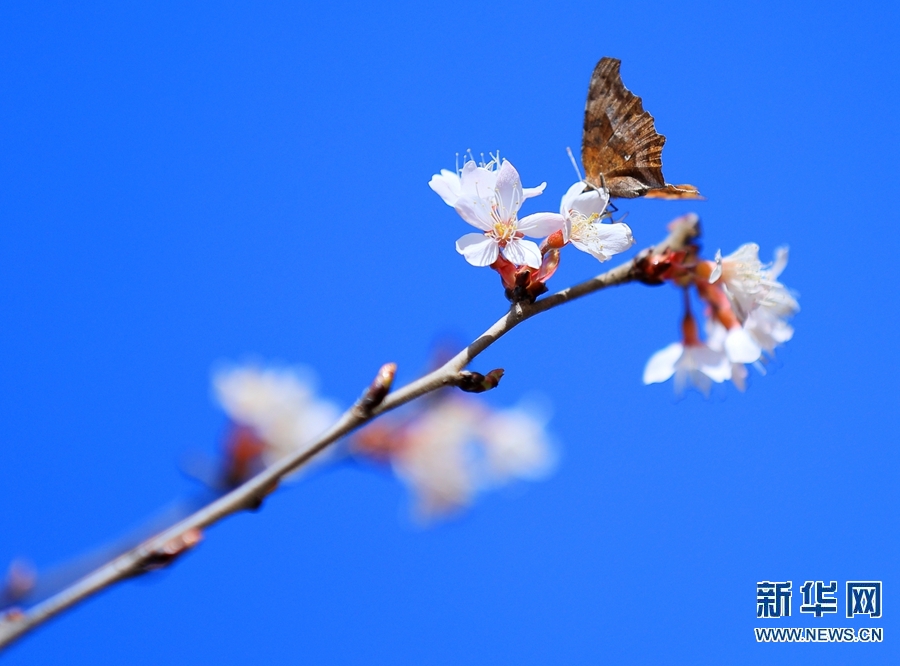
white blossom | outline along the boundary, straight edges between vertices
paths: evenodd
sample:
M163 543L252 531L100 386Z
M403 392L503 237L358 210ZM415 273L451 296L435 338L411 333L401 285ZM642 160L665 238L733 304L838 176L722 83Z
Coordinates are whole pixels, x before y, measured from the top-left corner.
M777 280L786 267L788 260L788 248L780 247L775 250L775 258L771 266L762 270L763 278L770 287L758 305L768 310L773 314L781 318L788 318L800 310L799 305L792 292Z
M486 455L486 467L490 480L494 484L503 483L512 478L525 478L534 479L542 477L552 469L555 463L554 451L549 444L545 428L547 419L540 409L533 405L528 405L502 410L493 414L483 421L479 428L484 444Z
M536 237L547 236L562 228L565 223L564 217L554 213L536 213L518 220L518 212L526 196L526 191L522 188L518 172L507 160L503 160L498 169L479 166L473 161L466 162L459 176L447 171L433 177L430 185L448 204L452 205L465 221L481 231L467 234L457 240L456 249L471 265L488 266L495 262L500 254L516 266L527 265L535 269L541 266L541 254L537 243L523 239L525 235ZM543 185L528 192L531 197L541 192Z
M470 398L445 397L433 404L415 418L403 429L402 442L390 457L395 471L412 489L415 497L417 515L426 520L455 511L470 504L479 492L503 485L514 479L535 479L549 472L555 460L545 429L546 420L537 416L534 409L518 408L492 412Z
M719 283L729 299L736 314L743 322L752 311L768 300L780 303L786 307L781 316L788 316L799 309L796 301L785 287L776 280L787 264L788 253L786 248L777 248L775 261L769 266L762 264L758 257L759 246L753 243L747 243L727 257L722 257L721 250L717 252L715 261L716 265L709 278L709 283Z
M262 368L250 365L221 369L214 374L213 385L216 398L233 422L250 428L267 445L262 458L267 466L287 455L304 449L338 419L339 411L336 405L317 396L311 380L296 368Z
M721 250L716 251L715 266L709 278L710 283L718 283L728 297L737 316L743 320L756 306L761 298L765 295L767 288L763 281L762 264L758 257L759 246L754 243L748 243L741 246L734 252L726 257L722 257Z
M391 459L396 474L407 483L413 491L416 499L416 514L426 519L449 512L469 504L476 491L476 483L470 471L472 463L471 434L474 425L472 412L460 401L447 400L436 404L411 423L405 435L403 444Z
M606 224L602 223L609 200L609 190L592 188L585 191L588 187L585 182L579 181L571 186L562 198L560 213L565 218L564 241L570 242L578 249L590 254L602 262L614 255L629 249L635 242L630 227L622 222Z
M701 342L689 345L675 342L656 353L649 360L644 370L643 381L646 384L665 382L674 375L676 393L681 394L688 385L692 385L707 396L712 382L720 383L732 377L732 364L723 350L716 350Z
M709 278L711 283L720 282L736 313L743 323L743 329L754 345L773 355L775 347L791 339L794 330L786 320L800 310L795 297L778 279L788 262L788 248L777 248L773 264L766 266L758 260L758 245L746 244L724 259L719 252L716 257L716 267Z

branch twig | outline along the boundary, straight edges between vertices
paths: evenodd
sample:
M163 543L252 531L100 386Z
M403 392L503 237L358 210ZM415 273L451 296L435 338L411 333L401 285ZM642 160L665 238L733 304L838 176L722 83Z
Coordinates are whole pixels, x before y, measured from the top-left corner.
M596 291L634 281L637 260L642 256L682 249L699 235L699 219L691 213L671 223L669 237L637 257L591 279L555 293L532 304L523 303L515 305L484 333L442 366L392 393L388 393L394 370L394 366L383 366L372 385L354 405L344 413L334 425L305 450L283 458L244 483L171 527L115 558L60 592L25 611L11 610L0 621L0 650L28 632L65 610L118 582L169 564L200 541L203 529L236 512L257 507L284 477L301 467L330 445L380 415L438 389L459 384L461 371L477 356L518 324L538 314Z

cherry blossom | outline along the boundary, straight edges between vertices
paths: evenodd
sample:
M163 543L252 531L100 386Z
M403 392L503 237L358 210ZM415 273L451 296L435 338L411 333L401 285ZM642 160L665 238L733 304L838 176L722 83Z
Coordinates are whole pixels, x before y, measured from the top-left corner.
M722 257L720 251L716 257L716 266L709 278L710 283L718 283L727 295L735 311L743 322L743 328L752 344L773 355L776 346L790 340L793 335L793 328L785 321L799 311L797 300L778 279L788 262L788 248L777 248L773 264L766 266L758 260L758 245L746 244L727 257Z
M564 242L571 242L577 249L590 254L602 262L607 260L613 256L630 248L635 242L630 227L623 223L602 224L602 220L609 215L606 211L609 200L609 190L591 188L585 191L589 186L582 180L571 186L562 199L560 212L566 221L563 231Z
M415 498L414 514L425 522L454 513L471 504L480 492L504 485L515 479L536 479L548 474L555 462L555 456L545 429L546 421L540 410L528 405L494 412L473 398L454 394L444 394L406 419L390 424L377 422L364 429L356 438L354 449L360 455L388 460L397 476L409 486Z
M264 368L248 365L222 369L215 373L213 380L214 392L219 403L233 422L250 430L264 445L260 452L264 464L268 465L285 456L303 449L337 420L339 409L332 403L316 396L312 380L297 368Z
M731 362L737 364L755 363L760 357L762 352L761 347L736 315L727 296L724 291L715 285L700 282L697 286L700 296L709 304L712 314L712 319L708 322L707 331L712 330L715 335L716 345L711 345L724 351Z
M709 278L709 283L718 283L729 297L738 316L744 320L759 306L767 302L769 307L780 307L780 316L785 317L799 311L799 305L784 285L777 279L788 263L788 248L780 248L776 250L774 263L765 266L758 258L758 245L749 242L727 257L722 257L721 251L717 252L715 261L716 265Z
M516 266L526 265L536 269L541 266L541 253L537 243L523 239L525 235L533 237L545 237L562 228L566 220L556 213L536 213L518 220L518 212L526 196L517 171L508 160L503 160L498 169L479 166L473 161L466 162L456 183L453 173L445 172L433 177L430 185L447 203L452 205L464 220L481 231L467 234L457 240L456 249L471 264L477 266L491 266L500 255ZM542 192L543 185L528 193L532 195Z
M665 382L674 376L675 388L676 393L681 394L689 384L708 396L712 382L721 383L732 378L732 363L723 349L715 349L699 339L696 322L689 311L683 319L683 341L674 343L655 353L646 364L642 380L646 384Z
M767 287L763 279L762 264L758 257L759 246L754 243L748 243L743 245L727 257L723 257L720 250L716 252L715 267L709 278L710 284L718 283L728 296L736 312L743 320L749 312L755 308L758 302L766 293Z
M537 479L546 475L554 466L556 458L553 448L549 444L546 428L548 418L543 409L538 405L526 403L519 406L495 412L481 423L479 430L484 442L486 470L489 482L497 486L512 478Z

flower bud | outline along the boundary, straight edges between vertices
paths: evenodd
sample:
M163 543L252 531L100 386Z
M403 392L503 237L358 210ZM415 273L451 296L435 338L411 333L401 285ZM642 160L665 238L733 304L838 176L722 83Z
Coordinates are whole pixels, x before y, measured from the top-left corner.
M358 404L359 408L366 412L370 412L382 402L389 392L392 386L397 367L396 363L387 363L382 366L377 373L376 377L361 397Z
M457 385L460 389L466 392L479 393L487 391L497 387L504 373L503 369L498 368L491 371L485 376L480 373L468 371L462 371L459 373Z

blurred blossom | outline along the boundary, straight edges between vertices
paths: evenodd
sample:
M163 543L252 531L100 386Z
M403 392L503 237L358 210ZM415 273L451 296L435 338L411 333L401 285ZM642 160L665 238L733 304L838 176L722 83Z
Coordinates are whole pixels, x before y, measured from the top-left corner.
M732 370L731 364L723 349L715 349L699 339L696 322L688 310L683 321L683 338L681 343L673 343L652 356L645 367L643 378L645 384L664 382L674 376L676 394L680 394L689 386L693 386L707 396L712 382L720 383L731 378Z
M772 356L776 347L793 338L793 329L787 320L800 310L794 295L778 279L788 263L787 248L777 248L773 264L765 265L758 259L758 245L748 243L726 257L717 252L714 262L697 258L698 247L694 246L678 255L671 253L658 257L656 263L664 269L658 275L684 289L685 309L683 343L675 343L655 354L645 367L644 384L663 382L675 375L676 391L680 392L690 383L706 394L712 383L730 379L739 390L744 391L748 374L746 364L753 364L763 373L766 359L762 352ZM693 286L707 307L706 342L700 341L690 309L688 289Z
M791 316L799 310L799 305L784 285L776 280L787 265L788 257L788 249L783 247L776 250L774 263L764 266L758 257L759 247L755 244L749 243L744 245L727 257L722 257L721 251L716 253L716 266L708 279L711 284L718 283L731 301L734 311L743 322L759 307L771 308L782 318Z
M311 376L296 368L263 368L251 365L221 369L214 374L213 383L215 394L219 403L237 427L227 447L231 465L246 465L245 477L253 473L252 461L255 457L266 467L281 458L305 449L339 417L339 409L335 404L317 396Z
M760 298L756 308L749 313L745 322L745 327L756 343L773 356L775 347L791 339L793 335L793 327L786 321L800 310L799 305L794 295L777 279L786 266L788 259L788 248L777 248L774 263L761 272L768 287L764 296Z
M719 251L716 257L716 266L709 278L710 284L718 285L725 294L742 327L746 341L743 346L748 349L752 346L773 356L775 347L791 339L793 335L793 329L787 320L800 310L795 296L777 279L788 263L788 248L777 248L773 264L765 265L758 260L758 245L746 244L724 259ZM759 352L754 359L741 359L730 353L733 361L751 362L759 359Z
M355 438L353 450L359 456L389 461L394 471L410 488L415 498L414 512L420 519L429 520L453 513L470 505L479 492L504 485L515 479L537 479L549 473L555 464L555 455L545 428L547 420L536 409L523 407L493 411L474 398L457 394L443 393L421 405L405 419L390 421L381 419L363 430Z
M30 561L23 559L16 559L11 562L5 580L0 587L0 609L4 609L18 604L29 597L36 587L37 577L37 572L34 566Z
M492 413L481 423L481 432L485 442L486 460L486 468L489 478L502 483L511 478L538 479L546 475L551 469L555 461L555 456L549 445L545 428L547 420L539 408L518 406Z
M772 307L762 306L751 312L745 323L745 327L748 333L754 341L758 345L770 355L774 355L775 347L788 341L793 337L793 328L786 320L784 316L778 314L778 304Z
M715 266L709 278L709 284L718 283L727 295L736 313L741 317L746 317L747 313L753 310L761 297L765 294L767 287L763 280L762 265L758 257L759 246L751 242L743 245L727 257L723 257L720 250L716 252Z
M731 378L731 366L725 354L720 350L716 350L701 342L695 345L673 343L652 356L645 367L643 378L645 384L664 382L674 376L676 394L681 394L688 386L693 386L705 395L708 395L712 382L720 383Z

